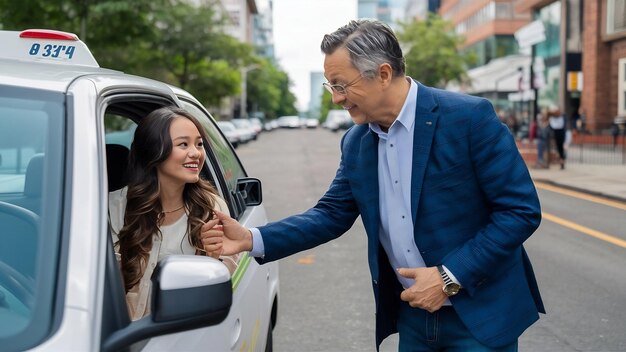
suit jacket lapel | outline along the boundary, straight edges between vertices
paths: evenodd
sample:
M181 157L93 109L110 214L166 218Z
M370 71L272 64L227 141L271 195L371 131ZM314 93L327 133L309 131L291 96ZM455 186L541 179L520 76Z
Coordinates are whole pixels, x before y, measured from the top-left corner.
M432 93L432 89L417 82L418 86L417 101L416 108L414 130L413 153L413 161L411 183L411 206L413 222L415 224L419 201L423 184L425 171L429 156L439 113L437 109L438 105Z
M365 196L367 206L361 211L362 219L367 233L377 235L369 237L375 237L376 242L378 240L379 218L379 194L378 171L378 148L377 150L378 137L368 127L368 131L362 136L358 163L356 173L362 178Z

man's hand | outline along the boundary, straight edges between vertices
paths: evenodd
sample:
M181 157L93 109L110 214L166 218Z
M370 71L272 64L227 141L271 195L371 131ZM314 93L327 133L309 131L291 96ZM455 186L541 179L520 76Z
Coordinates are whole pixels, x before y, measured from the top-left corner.
M415 307L426 310L431 313L439 310L447 298L447 296L442 289L444 283L436 267L429 267L427 268L402 268L398 269L398 273L402 276L410 279L414 279L415 283L409 288L405 289L401 294L400 298L409 303L411 307Z
M213 252L217 250L221 250L221 255L227 256L237 254L244 251L250 251L252 248L252 236L251 232L229 216L219 211L214 210L216 217L207 222L202 227L201 234L202 240L205 250Z

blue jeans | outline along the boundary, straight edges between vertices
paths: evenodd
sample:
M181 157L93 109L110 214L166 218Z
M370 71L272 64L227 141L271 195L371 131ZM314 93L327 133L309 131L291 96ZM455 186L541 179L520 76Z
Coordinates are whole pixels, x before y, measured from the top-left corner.
M537 159L538 163L544 164L545 162L544 157L547 145L546 141L541 139L538 139L537 142Z
M406 302L402 302L398 319L399 341L398 352L405 352L431 351L486 352L518 352L518 346L517 341L507 346L495 349L485 346L475 339L462 322L455 311L451 306L445 306L435 313L430 313L424 310L410 307Z

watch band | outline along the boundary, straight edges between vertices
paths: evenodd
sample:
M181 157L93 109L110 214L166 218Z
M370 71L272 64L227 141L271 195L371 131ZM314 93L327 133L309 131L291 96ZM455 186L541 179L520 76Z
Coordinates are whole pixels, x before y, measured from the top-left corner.
M444 270L442 265L437 265L437 268L443 280L445 285L448 285L454 282L452 280L449 276L445 270Z
M438 265L437 268L444 282L444 286L442 288L443 292L449 297L453 296L459 293L460 288L461 288L459 284L456 283L452 280L444 269L442 265Z

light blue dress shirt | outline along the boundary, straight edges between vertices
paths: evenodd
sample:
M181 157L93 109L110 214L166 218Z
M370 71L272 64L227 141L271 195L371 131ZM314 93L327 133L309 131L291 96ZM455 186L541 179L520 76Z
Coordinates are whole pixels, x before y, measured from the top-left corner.
M379 238L393 268L410 268L425 267L424 261L414 241L414 227L411 212L411 183L413 152L413 141L417 93L418 86L414 81L410 80L411 85L406 99L400 113L385 133L378 124L370 123L369 128L379 136L378 149L378 167L380 220ZM413 285L414 280L405 278L396 273L397 277L403 287L407 288Z

